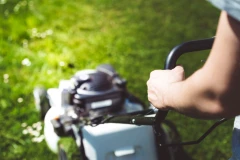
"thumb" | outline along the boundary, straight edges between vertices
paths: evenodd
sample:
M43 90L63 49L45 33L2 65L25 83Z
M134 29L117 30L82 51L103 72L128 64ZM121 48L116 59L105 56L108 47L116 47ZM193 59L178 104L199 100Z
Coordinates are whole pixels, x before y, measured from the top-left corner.
M171 70L177 73L184 73L184 69L183 66L177 65L179 66L177 66L173 69Z
M185 74L183 66L177 66L173 69L172 70L173 72L176 77L174 78L179 77L176 79L183 80L185 79Z

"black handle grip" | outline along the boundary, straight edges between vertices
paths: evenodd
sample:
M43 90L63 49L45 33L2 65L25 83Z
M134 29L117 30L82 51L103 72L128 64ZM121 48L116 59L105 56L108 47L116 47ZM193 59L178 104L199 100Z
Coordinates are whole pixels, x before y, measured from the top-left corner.
M168 55L166 59L164 69L173 69L176 65L176 63L179 57L185 53L193 52L198 51L204 50L211 49L214 41L214 38L210 38L208 39L198 40L186 42L175 47L174 47Z
M185 53L193 52L198 51L211 49L215 38L211 38L199 40L191 41L183 43L173 48L168 55L166 59L164 69L169 70L169 69L173 69L176 65L176 63L179 57ZM169 111L164 111L158 110L158 111L155 117L155 129L158 134L159 132L158 133L160 125L160 124L165 118L168 112Z

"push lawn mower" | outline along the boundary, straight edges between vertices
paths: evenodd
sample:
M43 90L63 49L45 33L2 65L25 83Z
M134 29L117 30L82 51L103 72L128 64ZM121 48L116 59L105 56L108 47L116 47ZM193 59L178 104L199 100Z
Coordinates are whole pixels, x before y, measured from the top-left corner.
M40 112L42 120L44 119L44 131L45 139L50 149L59 155L59 159L63 160L68 158L63 146L59 142L60 137L71 137L74 139L81 157L77 157L77 159L102 160L126 160L130 159L143 160L157 160L155 159L165 160L190 159L186 153L182 150L182 145L187 145L199 143L202 140L217 126L227 119L222 119L215 124L201 137L197 141L185 142L180 142L180 137L173 123L165 120L167 113L166 111L159 111L153 107L148 108L136 97L127 91L126 81L114 70L112 66L104 64L99 66L94 70L83 70L78 72L69 80L61 80L58 88L51 88L47 90L38 87L34 91L36 106ZM205 39L206 40L191 41L177 46L171 51L166 60L165 69L171 69L175 67L177 59L184 53L210 49L215 38Z

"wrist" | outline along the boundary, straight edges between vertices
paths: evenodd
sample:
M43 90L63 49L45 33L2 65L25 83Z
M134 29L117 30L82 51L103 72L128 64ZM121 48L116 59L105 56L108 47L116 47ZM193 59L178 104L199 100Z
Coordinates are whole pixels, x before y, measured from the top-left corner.
M164 104L166 107L166 109L171 110L173 110L173 105L174 107L173 102L173 96L174 92L173 87L174 83L173 83L169 84L169 85L165 94L164 99Z
M179 100L178 102L178 97L181 97L181 89L183 85L184 81L179 81L181 82L176 82L169 84L169 86L164 100L166 107L170 110L177 110L177 107L179 107L181 102Z

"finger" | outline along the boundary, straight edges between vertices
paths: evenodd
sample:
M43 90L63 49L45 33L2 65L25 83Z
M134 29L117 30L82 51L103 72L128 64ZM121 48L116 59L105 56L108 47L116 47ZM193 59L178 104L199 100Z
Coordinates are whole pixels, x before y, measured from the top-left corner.
M157 100L157 96L155 92L152 88L149 87L147 91L148 95L149 102L151 100L152 101Z
M179 77L179 80L184 80L185 78L185 72L183 66L179 66L181 65L177 66L172 70L175 74L175 75L179 75L176 77Z
M157 100L157 96L155 94L149 93L148 96L148 100L151 102L153 102Z
M183 73L184 71L184 70L183 66L179 65L177 66L172 70L178 73Z
M147 88L149 86L151 82L150 83L150 79L146 82Z

